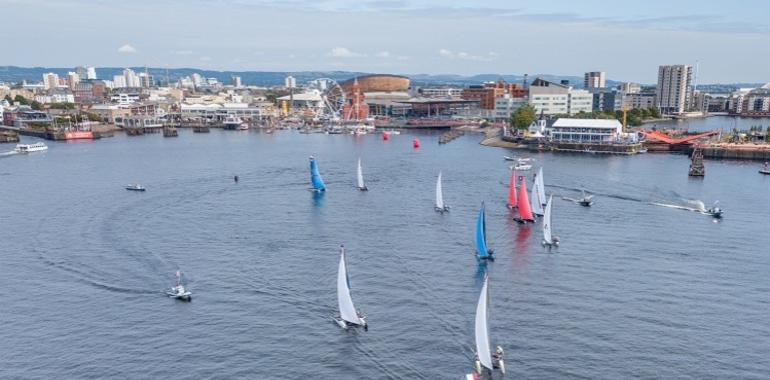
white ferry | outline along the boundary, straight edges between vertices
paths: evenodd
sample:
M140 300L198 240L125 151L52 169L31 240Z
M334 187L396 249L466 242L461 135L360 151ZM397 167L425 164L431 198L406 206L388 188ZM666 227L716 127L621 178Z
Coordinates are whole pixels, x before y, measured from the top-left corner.
M40 142L41 143L27 144L17 144L14 151L18 153L27 153L43 151L48 150L48 146L44 143Z

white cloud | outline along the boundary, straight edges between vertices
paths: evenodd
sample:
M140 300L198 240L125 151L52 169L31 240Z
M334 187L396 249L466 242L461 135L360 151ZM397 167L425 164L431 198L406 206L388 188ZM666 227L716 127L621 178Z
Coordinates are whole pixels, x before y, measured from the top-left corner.
M390 57L390 53L387 51L381 51L376 54L377 57L386 58Z
M130 54L138 52L137 51L137 49L131 45L129 44L125 44L120 47L116 50L120 53Z
M360 53L354 52L347 48L343 47L335 47L331 49L330 56L340 58L348 58L363 57L366 55Z
M493 59L498 57L498 54L494 52L490 52L485 55L476 55L465 52L454 52L444 48L443 48L438 51L440 56L450 59L466 60L475 61L492 61Z

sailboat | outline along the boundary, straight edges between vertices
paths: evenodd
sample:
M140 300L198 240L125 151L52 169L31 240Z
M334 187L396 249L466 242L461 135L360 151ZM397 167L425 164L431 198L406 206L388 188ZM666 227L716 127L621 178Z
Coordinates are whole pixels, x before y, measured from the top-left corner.
M538 189L538 195L541 205L545 206L547 202L545 189L544 184L543 170L541 166L536 176L536 182Z
M545 196L540 194L543 188L541 184L542 178L540 174L542 174L542 168L539 173L535 175L533 186L531 192L531 200L530 198L532 212L536 215L541 216L544 214L544 202L542 201Z
M508 197L507 206L510 210L518 207L517 199L516 184L515 185L516 177L516 172L517 171L513 170L510 177L509 182Z
M353 303L350 291L350 283L347 272L344 246L340 246L340 258L337 281L337 291L339 312L339 316L333 319L341 328L346 329L349 327L363 327L365 331L368 331L368 325L363 314L357 311Z
M360 191L368 191L368 189L364 182L361 163L361 159L359 157L358 161L357 170L357 186Z
M310 162L311 177L311 181L314 191L319 192L324 192L326 189L325 185L320 175L317 163L314 157L310 156L309 158Z
M487 260L494 260L493 254L494 254L492 250L488 249L486 239L485 209L484 201L482 203L477 220L476 227L476 247L477 255L478 259Z
M476 360L474 367L476 377L471 374L471 378L477 378L482 377L491 379L494 370L499 369L501 374L505 374L505 366L503 356L503 350L499 345L493 354L491 350L488 323L489 305L488 276L485 275L483 284L476 310L475 323Z
M519 217L513 219L522 224L527 222L534 223L534 217L530 208L530 203L527 196L526 184L526 180L524 176L519 176L519 189L517 202L518 204Z
M553 246L558 246L560 241L558 237L552 235L551 215L552 211L552 204L553 198L552 194L546 204L543 220L543 245L550 247Z
M435 210L442 213L449 211L449 206L445 204L443 197L442 178L442 174L440 171L436 183L435 206Z

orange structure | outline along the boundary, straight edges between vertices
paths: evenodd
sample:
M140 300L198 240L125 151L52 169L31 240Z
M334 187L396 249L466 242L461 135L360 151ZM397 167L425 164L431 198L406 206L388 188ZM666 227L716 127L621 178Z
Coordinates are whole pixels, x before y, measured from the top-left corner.
M342 115L344 121L361 121L367 119L369 112L369 107L364 101L364 95L356 78L354 81L348 98L343 106Z
M695 140L706 137L718 134L718 131L710 131L694 135L689 135L679 138L673 138L666 134L659 131L653 130L649 131L645 130L639 130L647 139L655 140L655 141L671 145L688 144L693 144Z

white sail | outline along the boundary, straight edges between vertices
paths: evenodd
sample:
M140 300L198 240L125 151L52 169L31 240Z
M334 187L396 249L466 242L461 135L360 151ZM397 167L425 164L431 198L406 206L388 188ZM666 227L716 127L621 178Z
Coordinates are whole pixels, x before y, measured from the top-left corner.
M364 184L363 174L362 171L361 160L359 157L358 161L357 172L357 187L361 189L365 187Z
M545 208L544 216L543 221L543 230L544 242L549 245L553 244L551 224L551 213L553 196L551 195L549 199Z
M436 209L443 210L445 206L444 203L443 197L442 180L442 173L440 172L438 176L436 186L435 205Z
M532 187L529 201L531 205L531 211L535 214L543 216L544 212L543 204L541 202L541 197L539 193L540 191L540 187L538 183L539 176L536 176Z
M483 366L491 370L493 369L488 326L488 278L485 277L477 307L475 321L475 327L476 349L479 361Z
M338 303L341 319L347 322L357 324L361 324L362 322L359 317L352 300L349 287L344 249L345 248L341 248L340 260L337 283Z
M536 186L538 186L538 194L540 203L544 206L545 206L546 202L546 195L544 185L543 169L541 167L538 172L536 179Z

